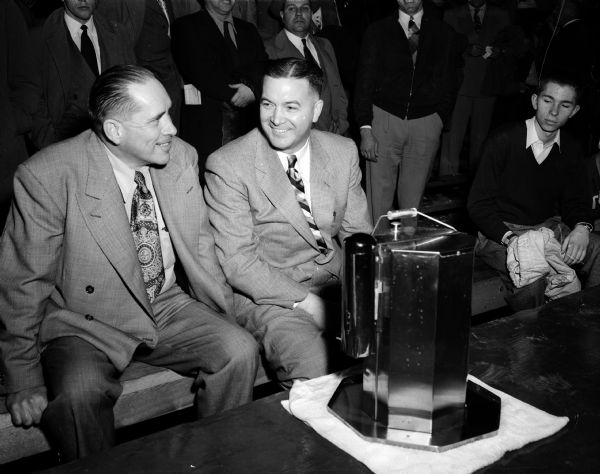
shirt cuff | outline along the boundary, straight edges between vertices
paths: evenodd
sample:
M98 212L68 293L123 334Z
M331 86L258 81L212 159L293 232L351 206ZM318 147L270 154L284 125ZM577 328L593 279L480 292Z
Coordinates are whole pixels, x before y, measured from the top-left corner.
M364 125L360 126L360 129L370 129L373 127L370 125Z
M508 230L503 236L501 240L502 245L503 245L506 247L508 247L510 240L514 237L516 237L516 234L512 231Z

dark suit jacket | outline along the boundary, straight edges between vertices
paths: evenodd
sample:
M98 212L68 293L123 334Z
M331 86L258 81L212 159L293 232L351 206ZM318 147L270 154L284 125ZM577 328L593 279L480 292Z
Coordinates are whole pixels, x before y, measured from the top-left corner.
M62 336L78 336L104 352L119 371L125 368L140 342L152 347L157 343L157 328L146 291L122 196L104 147L94 133L87 131L73 138L45 148L19 167L15 177L15 202L0 242L0 352L9 393L44 384L38 353L46 342ZM178 261L182 265L192 296L214 310L232 314L232 295L217 260L206 208L198 178L197 157L194 148L174 137L168 164L162 168L151 168L150 172L157 197Z
M367 30L362 42L355 94L355 113L358 126L370 125L372 120L372 106L374 105L398 117L412 119L438 113L445 125L449 121L454 105L458 86L457 81L457 70L459 54L456 33L445 23L425 11L422 20L417 60L414 69L407 38L402 27L398 21L398 11L393 15L372 23Z
M169 27L175 20L171 0L165 0L169 21L167 19L157 0L102 0L98 5L96 12L125 26L131 35L137 63L151 70L166 89L173 103L171 111L171 117L177 127L179 123L178 119L183 97L183 83L173 59L171 48L171 39L169 35Z
M476 32L468 5L461 5L447 10L444 14L444 21L450 25L456 32L465 36L469 46L464 55L465 68L459 94L468 96L491 95L497 95L507 86L506 82L513 79L519 45L522 41L522 36L519 29L510 27L511 22L507 12L488 3L486 7L485 13L480 31ZM485 59L481 56L475 57L468 53L470 45L493 46L503 50L499 57Z
M24 135L30 131L34 114L38 103L39 87L35 80L35 71L33 54L25 22L20 10L11 0L0 2L0 118L2 123L0 130L0 228L3 227L5 216L9 206L12 190L12 180L15 169L19 164L27 159L27 152L25 144Z
M318 58L325 76L325 82L321 96L324 102L323 110L314 128L324 131L334 131L339 134L344 134L349 127L347 116L348 101L342 84L334 51L329 40L311 35L311 39L317 51ZM304 59L303 55L289 40L283 29L275 36L265 42L265 48L270 59L292 58ZM337 124L336 130L331 129L333 121Z
M255 27L250 23L234 18L237 45L241 62L238 68L235 68L222 34L208 13L201 11L177 19L172 27L172 44L174 57L185 84L192 84L200 91L202 98L202 105L184 106L181 135L187 141L196 147L200 154L207 155L222 145L222 104L230 101L235 92L228 84L243 82L253 90L256 101L248 106L251 117L257 120L256 104L260 98L266 55L263 44Z
M334 134L312 130L310 138L311 155L310 174L311 211L314 219L331 251L324 255L320 253L318 246L297 201L294 190L277 155L261 132L257 128L246 135L224 146L208 157L205 194L217 247L217 254L229 282L237 292L249 298L256 304L269 304L292 308L294 302L302 300L308 292L306 284L319 266L336 275L341 275L342 257L340 243L349 235L359 232L369 233L372 228L365 195L362 189L357 149L353 141Z
M33 129L33 141L38 148L75 135L89 127L87 108L90 88L96 78L71 38L64 21L64 8L59 8L52 13L45 22L41 35L34 40L42 85L42 95ZM101 72L115 65L136 63L130 34L126 32L125 27L113 21L107 20L96 13L93 18L98 33L101 55Z

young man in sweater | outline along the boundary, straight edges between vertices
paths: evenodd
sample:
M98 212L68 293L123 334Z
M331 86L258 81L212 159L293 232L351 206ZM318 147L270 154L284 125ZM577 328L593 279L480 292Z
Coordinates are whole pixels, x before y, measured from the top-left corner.
M552 229L560 242L564 262L575 268L584 281L584 288L600 284L600 268L599 264L600 240L593 230L586 191L586 178L582 151L578 141L560 129L578 112L578 87L570 78L553 75L542 79L537 92L531 96L535 115L524 122L515 123L498 130L489 137L484 147L479 168L468 199L468 210L471 218L480 231L475 251L480 258L500 273L508 293L507 301L514 311L538 306L544 303L544 279L517 289L512 283L506 269L507 248L511 240L527 230L545 227Z

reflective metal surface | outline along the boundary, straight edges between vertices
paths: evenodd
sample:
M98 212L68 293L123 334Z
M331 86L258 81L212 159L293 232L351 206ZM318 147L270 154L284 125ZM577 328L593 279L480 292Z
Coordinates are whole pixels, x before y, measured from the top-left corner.
M442 452L479 439L490 437L496 434L499 426L501 405L499 397L480 386L469 381L467 386L464 415L464 421L458 425L442 430L437 430L432 434L415 431L394 429L373 419L360 409L362 394L361 376L359 374L343 380L328 405L329 410L364 438L378 442L431 451Z
M404 434L389 434L395 431L411 431L411 438L452 439L451 445L464 441L457 435L448 434L465 432L468 350L470 325L474 238L436 224L431 224L410 212L398 214L398 220L380 219L372 237L357 234L346 240L343 343L347 355L364 358L360 407L365 416L386 429L385 441Z

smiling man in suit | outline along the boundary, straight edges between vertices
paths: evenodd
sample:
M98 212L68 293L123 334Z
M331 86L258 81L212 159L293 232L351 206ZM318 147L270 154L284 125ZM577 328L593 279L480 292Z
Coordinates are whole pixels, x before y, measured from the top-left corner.
M323 109L315 125L315 129L336 133L343 135L348 130L349 124L347 118L348 101L342 84L334 51L330 41L310 34L312 15L314 7L319 7L318 2L306 0L276 0L271 3L270 9L281 17L284 28L275 36L265 42L265 49L270 59L290 58L307 59L315 62L322 70L325 78L321 98L323 102Z
M132 359L171 369L194 378L198 415L206 416L250 401L258 359L257 345L250 335L226 318L232 315L233 297L218 263L198 174L195 150L177 137L168 112L171 104L168 94L151 72L138 66L117 66L100 75L90 93L90 112L94 129L45 149L20 166L15 176L15 198L0 244L0 266L3 276L0 286L0 354L8 391L7 406L16 425L40 424L65 462L110 447L115 441L112 408L121 391L119 376Z
M338 326L340 314L328 302L328 297L339 287L342 265L341 242L350 234L371 231L366 199L361 187L357 149L352 141L331 133L311 130L312 124L318 120L323 104L319 96L323 82L322 71L310 62L298 59L281 59L273 62L266 71L260 103L261 130L256 129L212 154L207 162L205 195L214 232L218 258L235 293L237 321L252 333L261 344L267 361L280 382L319 376L332 371L331 344L326 334L331 325Z

